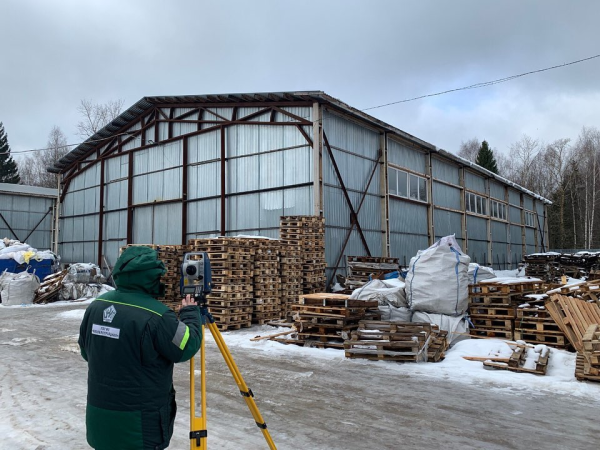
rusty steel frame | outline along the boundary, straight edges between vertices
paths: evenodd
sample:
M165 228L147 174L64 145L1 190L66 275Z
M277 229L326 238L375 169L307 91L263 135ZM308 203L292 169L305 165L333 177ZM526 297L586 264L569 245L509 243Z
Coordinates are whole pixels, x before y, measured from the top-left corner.
M104 239L105 161L112 157L128 155L128 168L127 181L128 185L127 202L127 229L126 244L133 243L133 221L134 211L136 207L178 202L182 204L181 240L184 244L187 236L188 170L188 138L194 136L219 130L221 139L220 152L221 171L220 190L220 234L226 235L226 199L231 196L226 193L226 128L234 125L295 126L311 146L313 142L302 128L303 125L313 125L311 121L284 110L280 107L289 106L297 106L312 107L313 101L282 101L276 105L254 102L250 103L196 104L158 104L116 131L113 135L99 141L96 146L63 170L62 190L59 202L63 202L72 180L93 165L100 163L100 199L99 204L97 260L99 267L102 263ZM133 205L133 152L173 142L182 140L182 198L145 204ZM196 123L198 130L173 137L173 123ZM230 120L207 108L212 107L233 108ZM238 118L238 108L261 106L260 110ZM139 137L142 145L123 152L123 146ZM160 142L159 123L167 123L167 138ZM154 138L152 144L146 141L146 131L154 127ZM193 108L179 116L174 117L175 108L181 107ZM275 122L275 115L278 112L294 120ZM250 120L267 113L271 115L268 122ZM129 133L124 139L122 133L127 132L135 123L140 123L140 128ZM97 158L93 161L81 161L95 152ZM195 120L186 119L197 113L199 118ZM213 125L203 129L202 124ZM169 108L169 114L164 113L165 108Z

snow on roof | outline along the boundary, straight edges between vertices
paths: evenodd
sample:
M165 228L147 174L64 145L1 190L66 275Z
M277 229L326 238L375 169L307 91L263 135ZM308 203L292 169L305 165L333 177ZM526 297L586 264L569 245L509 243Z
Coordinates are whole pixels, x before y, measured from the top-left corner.
M58 190L54 189L34 186L6 183L0 183L0 193L5 193L23 195L37 196L42 197L49 197L56 198L58 195Z

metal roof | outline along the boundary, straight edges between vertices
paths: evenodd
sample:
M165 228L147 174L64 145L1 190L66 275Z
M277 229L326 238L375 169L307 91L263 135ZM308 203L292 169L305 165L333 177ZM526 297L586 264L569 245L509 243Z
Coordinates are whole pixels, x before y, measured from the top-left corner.
M422 140L345 103L321 91L297 91L289 92L243 93L172 96L160 96L144 97L83 143L78 146L47 170L53 173L60 173L75 161L88 155L99 143L113 136L115 132L121 129L145 112L155 106L163 104L177 104L183 107L187 104L209 103L214 104L243 103L273 103L301 101L309 101L332 105L355 117L363 119L371 124L409 140L445 157L456 162L462 166L467 166L487 177L495 179L530 195L548 204L552 203L551 201L446 150L441 149L430 143Z
M6 194L4 193L13 194L24 195L40 197L44 197L57 198L58 194L58 190L54 189L41 187L24 185L5 183L0 183L0 194Z

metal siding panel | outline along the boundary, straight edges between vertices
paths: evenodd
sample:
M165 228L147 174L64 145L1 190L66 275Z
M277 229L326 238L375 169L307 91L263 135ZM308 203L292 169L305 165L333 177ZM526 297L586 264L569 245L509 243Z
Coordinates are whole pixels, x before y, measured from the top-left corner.
M442 210L434 209L434 227L436 238L442 237L454 234L456 236L460 239L462 232L462 215L460 214Z
M260 208L259 194L250 194L248 195L242 195L228 198L226 206L227 210L227 230L256 229L260 227L258 212Z
M125 181L116 182L105 185L105 209L108 211L127 207L128 181L124 180Z
M283 191L270 191L272 192L259 193L259 200L260 207L259 216L259 224L260 228L278 228L280 219L284 212L283 205Z
M526 238L526 245L535 248L535 243L536 245L535 238L535 230L531 228L526 228L525 232Z
M395 232L415 234L428 236L427 221L427 206L416 204L411 202L394 199L390 199L389 203L390 215L389 219L390 223L390 232Z
M412 149L401 144L391 139L388 139L388 162L414 171L422 174L426 174L426 160L427 162L426 154L415 149Z
M83 207L83 213L87 214L99 212L99 199L100 187L95 187L93 188L82 191L84 204Z
M513 223L520 224L522 223L521 218L521 211L520 209L513 206L509 206L509 214L510 222Z
M313 190L312 186L302 187L303 188L287 189L284 192L284 215L313 215L312 194Z
M510 228L510 240L511 244L516 244L520 246L522 245L522 231L521 227L513 225L511 225Z
M348 206L342 190L340 189L328 186L324 186L323 190L324 204L324 214L326 218L326 224L333 226L346 227L349 225L350 217L350 210Z
M459 175L459 170L458 166L440 160L436 158L432 158L431 162L432 164L432 174L434 179L438 179L444 181L458 185L460 180Z
M233 125L226 128L226 134L227 156L230 157L240 156L252 154L258 152L259 133L260 125Z
M433 200L435 205L454 209L461 210L461 190L457 188L434 182L432 189Z
M371 174L375 165L378 165L368 190L368 193L379 194L380 187L378 182L379 176L380 165L373 161L333 149L332 150L335 160L343 180L344 184L348 190L352 189L363 192L366 188ZM326 151L323 157L324 165L323 169L324 183L337 186L341 186L328 153Z
M198 162L208 161L218 159L220 158L220 148L221 144L220 131L216 130L211 132L195 136L188 138L188 163L190 164Z
M494 221L491 221L492 241L500 243L508 243L508 229L507 224L502 223Z
M156 201L168 200L181 198L181 168L177 168L145 175L141 175L134 178L133 201L134 204L145 203Z
M486 190L485 189L485 179L472 173L473 172L465 171L465 188L481 193L485 194Z
M210 233L211 234L217 233L220 228L220 199L212 199L195 202L187 203L188 211L188 219L187 226L188 234L192 234L199 237L202 234Z
M197 123L179 123L175 122L172 126L173 137L177 137L179 136L197 131ZM194 116L186 118L185 120L197 120L197 113Z
M227 193L233 193L257 190L259 189L260 177L260 155L256 155L242 158L229 160L227 163L227 170L226 174L227 178Z
M527 195L523 195L523 199L524 209L532 211L533 209L533 198Z
M330 146L340 148L356 154L365 156L369 158L376 159L380 145L380 135L376 132L361 126L356 123L325 111L323 118L323 128L328 140Z
M281 109L290 113L297 116L307 120L312 120L312 108L308 107L281 107ZM286 115L276 111L275 117L275 121L291 121L295 122L296 120ZM241 117L239 111L238 112L238 117Z
M188 167L188 185L187 198L191 200L192 199L203 198L213 196L220 195L220 181L221 177L220 168L220 162L216 162L212 163L202 164Z
M266 189L280 187L283 183L283 155L280 151L275 153L270 153L259 155L259 189Z
M471 239L487 241L488 238L487 233L487 220L482 218L467 215L467 235L469 240Z
M126 240L127 236L127 211L118 211L120 212L106 213L104 215L104 239L107 240L118 239L122 239Z
M423 250L429 247L428 238L424 236L405 234L390 233L390 256L399 258L401 266L408 267L411 258L416 255L419 250Z
M120 250L122 246L126 245L126 240L122 240L120 241L116 241L104 242L103 247L103 255L107 260L109 265L113 268L119 256Z
M520 195L519 191L517 191L511 188L508 189L509 197L509 203L516 206L520 206Z
M128 155L122 155L124 156L110 158L106 160L105 165L105 182L109 182L117 179L126 178L128 175Z
M181 243L181 204L175 202L174 204L158 205L137 208L134 210L133 225L133 243L144 244L172 245Z
M476 240L469 238L468 241L468 254L471 258L472 262L486 265L488 262L488 245L487 241Z
M312 182L313 180L312 159L312 147L305 147L288 150L283 153L283 181L284 185L291 185Z
M499 183L492 180L490 180L490 196L496 199L503 201L505 200L505 189L503 185Z

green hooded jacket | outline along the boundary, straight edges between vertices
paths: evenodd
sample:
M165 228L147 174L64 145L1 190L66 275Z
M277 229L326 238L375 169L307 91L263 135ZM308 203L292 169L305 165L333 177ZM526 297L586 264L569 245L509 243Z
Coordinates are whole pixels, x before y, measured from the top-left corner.
M90 304L85 313L80 329L79 344L83 358L88 362L88 391L86 415L87 441L95 450L167 449L172 435L176 409L173 375L174 363L187 361L198 352L201 342L201 316L198 306L189 306L181 309L179 321L174 312L155 299L165 291L159 279L165 272L164 264L157 258L157 252L147 247L130 247L125 250L117 261L112 275L117 287L115 291L103 294Z

